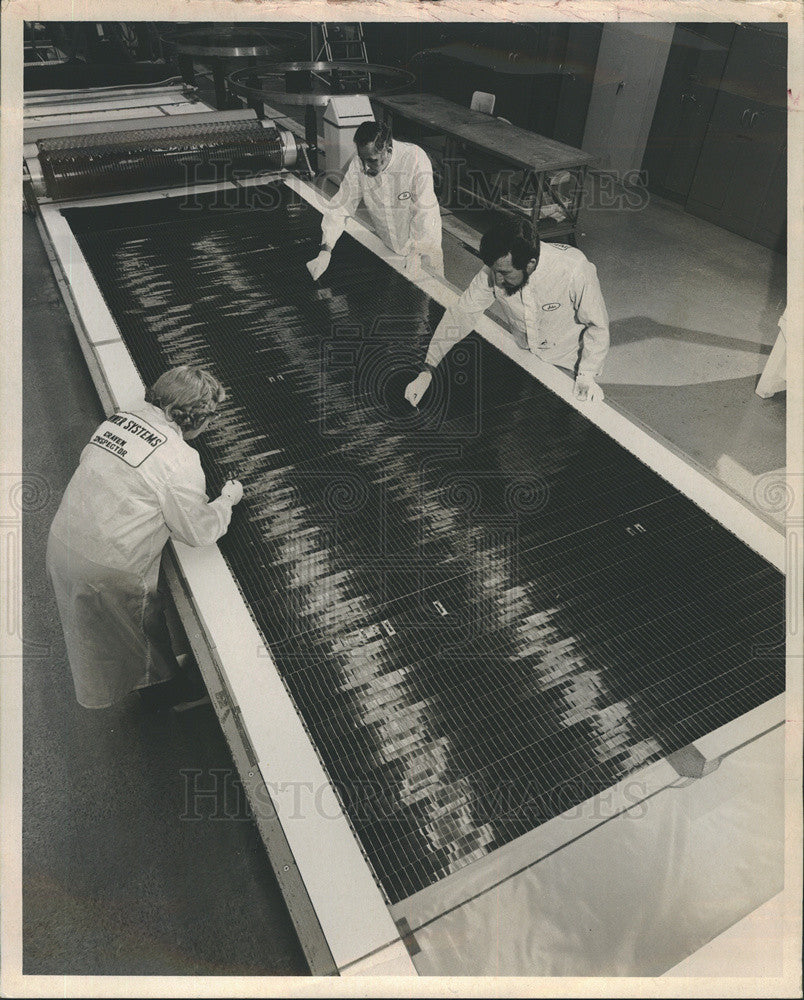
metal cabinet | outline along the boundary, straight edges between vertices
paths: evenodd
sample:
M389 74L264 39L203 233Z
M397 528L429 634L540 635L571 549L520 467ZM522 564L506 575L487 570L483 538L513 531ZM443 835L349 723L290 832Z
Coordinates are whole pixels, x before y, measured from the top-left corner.
M682 204L689 212L771 248L784 251L786 235L787 36L784 25L685 25L677 27L643 163L649 190Z
M649 191L684 205L690 190L708 125L718 94L735 29L733 24L688 23L676 25L642 165Z
M786 38L758 28L741 28L736 31L719 94L715 103L687 200L687 209L697 215L774 249L783 250L786 233Z

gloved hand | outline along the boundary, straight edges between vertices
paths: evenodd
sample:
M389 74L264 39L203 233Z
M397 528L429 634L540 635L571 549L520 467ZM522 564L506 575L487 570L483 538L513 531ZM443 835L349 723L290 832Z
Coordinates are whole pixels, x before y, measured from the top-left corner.
M306 266L315 282L322 276L329 266L331 259L331 251L327 250L321 250L317 257L307 263Z
M432 267L430 256L427 254L416 252L412 252L404 257L402 263L404 272L409 279L414 281L421 277L423 273L427 273L427 269Z
M230 501L233 506L240 502L243 496L243 487L240 481L236 480L228 480L224 485L221 491L221 496Z
M575 380L573 390L573 396L580 401L602 401L604 398L604 392L592 376L581 374L579 373Z
M406 399L412 406L416 407L432 382L432 373L429 371L423 371L407 386L404 394Z

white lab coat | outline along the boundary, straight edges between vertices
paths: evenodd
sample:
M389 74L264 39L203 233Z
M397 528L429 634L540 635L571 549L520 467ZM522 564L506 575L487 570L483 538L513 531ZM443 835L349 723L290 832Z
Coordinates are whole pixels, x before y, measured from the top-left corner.
M368 210L376 233L393 252L407 258L425 254L430 258L430 267L443 275L442 235L440 209L434 192L432 166L426 152L416 145L394 140L390 159L385 169L375 176L365 174L358 156L354 155L348 164L338 192L330 200L322 218L322 243L333 249L344 230L348 218L353 216L362 198Z
M172 677L176 665L164 618L158 584L161 553L169 536L193 546L213 544L227 529L231 516L231 502L222 496L210 503L198 452L184 441L180 429L157 407L146 404L134 411L117 413L101 424L81 454L80 464L68 485L50 530L46 564L55 592L78 702L86 708L107 708L133 690Z
M470 333L483 313L496 301L500 303L517 344L535 354L543 361L594 377L599 375L609 349L609 320L595 268L580 250L566 245L542 243L537 267L522 288L511 296L496 287L489 267L482 268L453 307L445 313L434 334L425 360L428 365L437 365L453 345Z

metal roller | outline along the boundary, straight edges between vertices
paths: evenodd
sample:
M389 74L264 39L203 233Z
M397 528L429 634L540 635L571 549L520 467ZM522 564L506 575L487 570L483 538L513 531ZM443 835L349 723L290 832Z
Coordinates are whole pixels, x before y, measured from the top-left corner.
M35 193L56 200L220 181L240 177L290 169L306 158L302 145L292 133L273 128L265 128L258 120L209 123L123 131L113 134L86 134L61 138L45 138L37 140L39 175L31 174Z

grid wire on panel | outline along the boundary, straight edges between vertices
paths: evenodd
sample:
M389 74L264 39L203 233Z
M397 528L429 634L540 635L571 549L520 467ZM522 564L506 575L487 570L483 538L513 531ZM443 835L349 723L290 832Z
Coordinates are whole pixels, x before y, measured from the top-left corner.
M65 212L146 385L176 363L203 363L222 381L228 393L215 426L196 442L212 495L231 473L242 479L246 493L220 546L387 899L396 903L778 694L783 688L784 591L782 575L596 427L474 334L450 352L417 411L402 397L444 310L348 236L342 237L323 280L313 284L304 265L318 250L321 217L282 184L232 192L198 197L191 206L167 200Z

